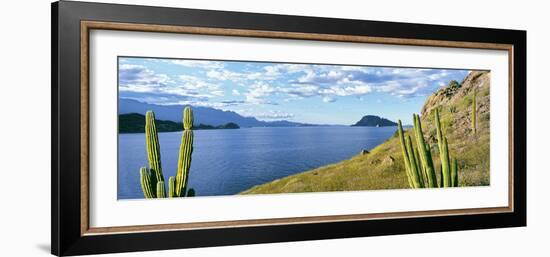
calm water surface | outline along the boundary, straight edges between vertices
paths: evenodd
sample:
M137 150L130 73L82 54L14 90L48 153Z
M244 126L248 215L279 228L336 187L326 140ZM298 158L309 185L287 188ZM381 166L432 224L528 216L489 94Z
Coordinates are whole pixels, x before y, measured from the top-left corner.
M393 135L397 127L335 127L297 127L275 128L244 128L232 130L202 130L194 131L194 148L188 185L196 190L197 196L228 195L235 194L257 185L290 175L347 159L357 154L363 149L371 149ZM144 134L119 134L118 199L143 198L139 180L139 168L148 164L147 159ZM159 133L163 171L166 178L175 175L182 132L173 132L169 133Z

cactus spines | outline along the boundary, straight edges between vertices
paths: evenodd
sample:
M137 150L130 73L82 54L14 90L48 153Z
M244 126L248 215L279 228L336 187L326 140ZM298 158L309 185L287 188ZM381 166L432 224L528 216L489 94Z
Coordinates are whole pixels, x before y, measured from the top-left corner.
M415 114L413 114L414 127L415 135L417 142L418 154L419 154L423 169L425 169L425 173L427 178L427 182L429 187L437 187L437 182L435 174L435 170L433 164L431 156L431 152L429 148L424 140L421 123L419 116Z
M176 180L175 193L176 196L186 196L187 185L192 154L193 148L193 133L192 129L193 123L193 115L192 110L187 106L184 111L184 131L182 137L179 154L178 165L176 176Z
M158 134L155 123L155 117L153 111L147 111L145 129L147 155L149 163L149 169L143 166L140 170L140 182L145 198L164 198L167 196L164 178L162 171L160 151L160 145L158 139ZM190 107L184 108L184 130L179 154L178 167L176 175L168 178L168 197L179 197L194 196L195 192L193 189L187 190L187 184L191 162L191 157L193 149L193 114Z
M163 181L159 181L156 186L156 192L157 198L164 198L166 197L165 190L165 185Z
M175 193L175 178L174 176L170 176L168 182L168 196L171 198L176 196Z
M153 184L151 180L151 174L147 168L146 167L142 167L141 169L140 167L140 182L142 189L145 198L155 198L155 194L153 194Z
M452 186L454 187L458 187L458 167L457 160L454 158L452 158L451 161L451 172Z
M157 182L164 181L162 170L161 162L160 145L159 145L157 129L155 123L155 114L151 111L146 112L146 121L145 128L146 144L149 166L154 177L152 182L156 185Z
M472 103L472 115L471 120L472 118L472 130L474 134L476 134L477 126L476 118L477 108L476 98L477 96L477 88L474 88Z

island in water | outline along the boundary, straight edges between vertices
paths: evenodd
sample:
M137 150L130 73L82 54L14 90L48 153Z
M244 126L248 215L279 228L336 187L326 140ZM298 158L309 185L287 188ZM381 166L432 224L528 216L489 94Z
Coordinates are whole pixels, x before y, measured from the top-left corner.
M357 126L376 127L397 126L397 123L389 120L388 119L373 115L367 115L362 117L359 121L352 125L353 126Z

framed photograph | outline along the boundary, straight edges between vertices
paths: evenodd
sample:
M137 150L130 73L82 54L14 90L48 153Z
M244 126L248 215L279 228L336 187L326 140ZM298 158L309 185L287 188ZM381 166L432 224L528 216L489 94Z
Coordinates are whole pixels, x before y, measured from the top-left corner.
M400 234L526 226L526 31L293 16L61 1L52 4L52 254L73 255Z

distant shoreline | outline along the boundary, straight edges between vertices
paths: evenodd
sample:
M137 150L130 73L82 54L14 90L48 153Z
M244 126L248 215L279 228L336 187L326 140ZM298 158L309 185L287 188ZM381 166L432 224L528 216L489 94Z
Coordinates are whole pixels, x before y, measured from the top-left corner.
M361 126L339 125L317 125L315 126L282 126L270 127L266 126L250 127L241 127L237 129L239 130L254 129L263 129L265 128L269 129L280 128L329 128L336 127L341 128L343 127L356 129L359 128L386 128L397 127L395 126L385 126L381 127L365 126ZM223 128L200 128L194 127L193 129L194 131L205 130L233 130L235 129ZM182 129L178 130L164 131L158 131L158 133L165 133L180 132L184 130ZM120 132L119 130L119 134L143 134L146 132ZM402 127L407 127L406 125Z

